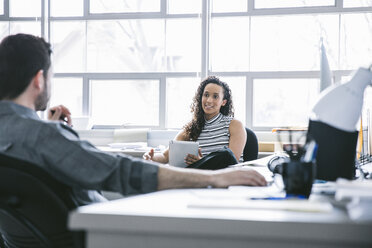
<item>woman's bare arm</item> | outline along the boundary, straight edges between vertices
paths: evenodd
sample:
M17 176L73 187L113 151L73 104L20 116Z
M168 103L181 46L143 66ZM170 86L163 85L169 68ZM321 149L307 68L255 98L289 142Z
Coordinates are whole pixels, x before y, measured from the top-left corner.
M231 149L235 156L238 162L240 158L244 149L246 142L247 136L245 128L242 123L238 120L233 119L230 124L229 129L230 134L229 147Z

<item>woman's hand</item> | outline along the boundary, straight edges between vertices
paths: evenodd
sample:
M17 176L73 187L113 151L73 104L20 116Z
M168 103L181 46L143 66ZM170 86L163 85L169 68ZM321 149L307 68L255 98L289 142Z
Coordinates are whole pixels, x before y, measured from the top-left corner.
M196 156L192 154L188 154L185 158L185 163L189 165L194 163L201 159L202 157L201 148L199 148L198 151L198 156Z
M48 120L61 121L70 126L72 126L71 114L69 110L69 109L62 105L58 105L58 106L53 107L48 110Z
M153 160L154 154L154 149L152 149L148 152L147 152L143 155L143 159L148 160Z

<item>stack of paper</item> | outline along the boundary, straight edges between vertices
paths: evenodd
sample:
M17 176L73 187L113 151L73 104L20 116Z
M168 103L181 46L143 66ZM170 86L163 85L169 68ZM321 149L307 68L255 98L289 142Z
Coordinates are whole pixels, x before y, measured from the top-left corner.
M336 182L336 190L335 199L340 201L345 200L350 200L350 202L347 206L348 213L351 219L361 221L372 221L372 213L371 209L372 203L372 180L355 181L351 181L343 179L338 179Z
M314 202L307 200L251 200L247 199L243 200L232 200L226 201L206 199L200 199L193 201L189 202L188 207L191 208L230 209L247 209L270 210L279 210L301 212L330 212L332 209L332 204L325 202Z
M233 165L231 167L251 166L260 166L267 167L268 163L272 158L283 154L281 151L281 153L277 153L258 159L244 162Z
M142 149L147 148L147 143L145 142L132 142L130 143L112 143L108 144L109 147L115 149Z
M221 189L205 190L192 190L194 197L187 204L188 208L198 208L202 209L206 208L213 209L245 209L270 210L304 212L327 212L332 211L333 207L329 202L294 198L286 198L285 193L281 188L276 185L265 187L233 186L229 186L228 190Z
M372 200L372 180L366 180L360 181L352 180L354 181L339 178L336 182L336 194L335 196L336 200L341 200L349 198L359 198L368 199Z

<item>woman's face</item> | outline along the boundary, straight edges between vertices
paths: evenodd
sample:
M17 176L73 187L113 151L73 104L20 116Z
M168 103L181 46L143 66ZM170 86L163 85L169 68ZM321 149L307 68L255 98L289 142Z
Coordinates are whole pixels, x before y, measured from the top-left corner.
M224 100L223 87L213 83L208 83L204 89L202 97L202 108L204 112L205 118L208 120L212 118L217 115L220 111L221 107L225 105L227 101L228 100Z

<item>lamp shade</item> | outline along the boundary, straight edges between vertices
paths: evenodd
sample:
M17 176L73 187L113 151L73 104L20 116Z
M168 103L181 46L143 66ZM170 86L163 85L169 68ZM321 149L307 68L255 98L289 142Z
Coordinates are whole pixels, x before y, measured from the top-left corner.
M372 82L372 73L369 69L359 68L350 81L344 84L333 85L329 87L322 92L318 101L314 106L311 118L313 120L322 122L344 131L351 132L357 130L356 126L360 117L362 111L364 90Z
M372 72L367 69L359 68L350 81L344 84L333 85L321 92L320 97L313 109L313 115L310 119L307 138L317 141L318 147L318 151L316 156L317 172L316 179L328 180L333 181L340 177L348 179L353 179L355 175L355 159L357 138L358 134L356 125L360 117L363 103L364 90L371 83L372 77Z

